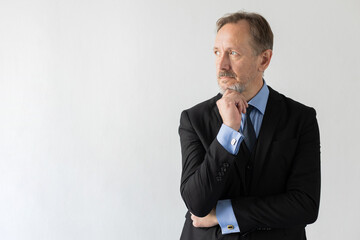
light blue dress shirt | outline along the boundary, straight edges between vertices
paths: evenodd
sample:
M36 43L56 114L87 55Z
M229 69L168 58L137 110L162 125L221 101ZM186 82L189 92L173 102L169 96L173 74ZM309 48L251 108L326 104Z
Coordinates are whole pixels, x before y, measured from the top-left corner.
M234 155L238 153L240 146L244 138L243 133L242 135L243 130L244 122L246 118L246 114L242 114L241 125L239 131L236 131L229 127L224 124L223 123L217 135L217 139L222 146L230 153ZM216 215L223 234L228 234L232 233L241 232L235 216L230 199L225 200L219 200L216 207ZM269 90L264 80L263 88L247 103L255 107L252 112L251 110L250 117L253 124L256 135L258 137L260 130L268 99L269 94Z

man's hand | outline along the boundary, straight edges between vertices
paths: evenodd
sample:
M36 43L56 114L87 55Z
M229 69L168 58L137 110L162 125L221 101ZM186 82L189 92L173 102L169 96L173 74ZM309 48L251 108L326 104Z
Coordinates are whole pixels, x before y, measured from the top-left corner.
M196 227L212 227L218 225L218 221L216 217L216 214L215 209L212 209L210 213L206 216L201 218L196 216L191 213L191 218L193 222L193 226Z
M227 89L229 90L226 90L222 97L222 98L217 101L217 106L218 108L224 124L230 127L236 131L240 130L241 120L241 113L246 113L246 109L248 106L244 96L240 93L233 90Z

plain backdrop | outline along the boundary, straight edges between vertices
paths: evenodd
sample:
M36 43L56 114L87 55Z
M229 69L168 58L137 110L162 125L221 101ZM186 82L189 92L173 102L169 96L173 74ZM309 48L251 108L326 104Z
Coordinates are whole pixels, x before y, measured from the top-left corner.
M273 60L264 75L268 85L288 96L316 109L321 133L322 169L322 190L319 220L307 227L308 239L360 239L360 178L359 139L360 35L360 2L356 0L307 0L299 1L221 0L152 0L61 0L0 0L0 238L4 240L27 239L34 240L151 239L158 240L179 239L186 209L179 192L181 168L181 158L178 131L180 112L216 95L218 91L215 75L214 57L212 52L216 20L225 14L243 9L260 13L269 21L275 35Z

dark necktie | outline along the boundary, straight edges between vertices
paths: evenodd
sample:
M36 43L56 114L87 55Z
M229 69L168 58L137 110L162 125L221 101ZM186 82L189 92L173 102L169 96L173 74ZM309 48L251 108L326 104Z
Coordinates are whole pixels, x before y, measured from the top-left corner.
M254 107L250 105L249 105L246 112L246 118L244 124L243 135L244 133L244 139L245 143L248 148L250 152L252 152L254 145L256 141L256 134L253 125L251 121L250 114Z

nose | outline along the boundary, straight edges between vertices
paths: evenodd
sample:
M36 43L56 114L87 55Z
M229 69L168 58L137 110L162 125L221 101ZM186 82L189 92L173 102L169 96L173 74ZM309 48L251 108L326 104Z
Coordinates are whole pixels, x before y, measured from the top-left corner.
M230 70L231 66L229 56L228 54L221 54L221 56L219 56L218 61L218 66L219 70Z

